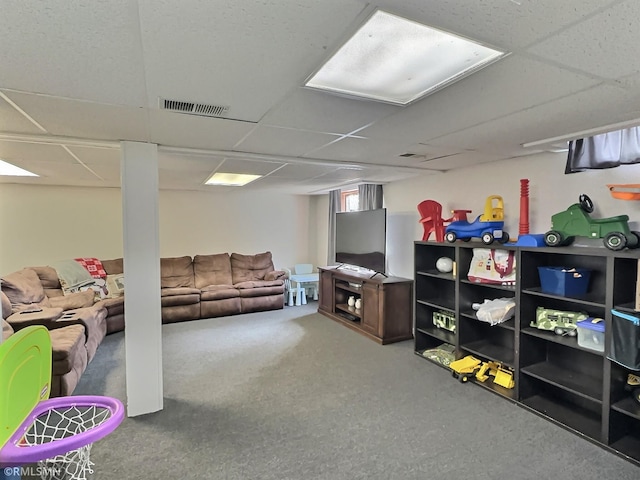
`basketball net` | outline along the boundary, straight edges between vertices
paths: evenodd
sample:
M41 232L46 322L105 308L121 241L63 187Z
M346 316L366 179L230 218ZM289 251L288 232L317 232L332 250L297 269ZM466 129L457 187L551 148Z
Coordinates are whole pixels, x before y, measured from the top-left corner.
M27 447L51 442L72 436L94 428L106 421L111 415L110 410L104 407L94 405L88 406L77 406L73 405L66 407L57 407L47 411L37 417L20 442L20 446ZM39 462L41 478L45 480L86 480L88 474L93 474L93 464L90 460L91 443L74 450Z

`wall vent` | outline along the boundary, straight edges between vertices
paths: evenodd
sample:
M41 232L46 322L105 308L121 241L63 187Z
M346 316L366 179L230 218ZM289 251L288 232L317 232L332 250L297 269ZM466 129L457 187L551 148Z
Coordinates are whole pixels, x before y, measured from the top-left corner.
M160 99L160 109L169 110L175 112L196 115L210 117L223 117L229 110L230 106L213 105L166 99Z

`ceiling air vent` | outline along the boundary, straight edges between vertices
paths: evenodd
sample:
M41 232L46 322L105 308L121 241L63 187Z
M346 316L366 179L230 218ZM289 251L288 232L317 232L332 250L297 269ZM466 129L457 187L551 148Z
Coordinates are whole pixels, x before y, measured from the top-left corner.
M222 117L229 111L229 106L212 105L197 103L174 100L160 99L161 109L168 110L175 112L210 117Z

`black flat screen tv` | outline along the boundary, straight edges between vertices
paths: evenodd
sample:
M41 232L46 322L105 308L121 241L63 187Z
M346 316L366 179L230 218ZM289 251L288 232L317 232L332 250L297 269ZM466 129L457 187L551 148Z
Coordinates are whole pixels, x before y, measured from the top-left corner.
M335 261L338 263L352 265L365 268L380 273L385 273L386 237L386 209L378 209L354 212L336 213L335 245L336 249Z

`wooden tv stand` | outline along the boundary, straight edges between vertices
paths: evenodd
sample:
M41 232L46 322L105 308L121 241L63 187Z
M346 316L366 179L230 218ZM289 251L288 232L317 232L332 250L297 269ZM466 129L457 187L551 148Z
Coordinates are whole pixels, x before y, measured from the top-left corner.
M381 344L386 344L406 340L413 338L413 280L399 277L385 277L379 274L370 279L371 273L366 274L334 267L321 267L319 279L319 313L320 313ZM361 299L362 306L359 310L349 306L348 301L350 296Z

